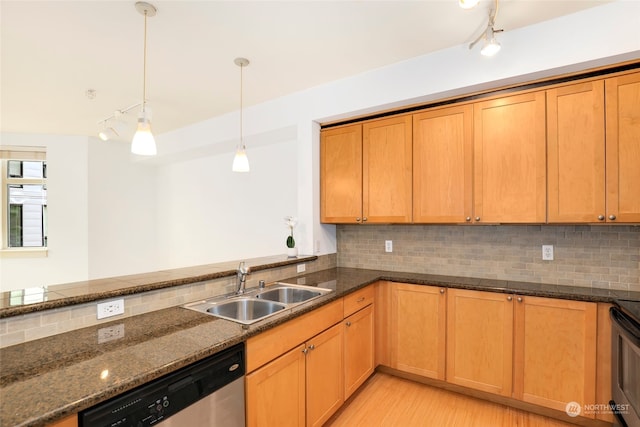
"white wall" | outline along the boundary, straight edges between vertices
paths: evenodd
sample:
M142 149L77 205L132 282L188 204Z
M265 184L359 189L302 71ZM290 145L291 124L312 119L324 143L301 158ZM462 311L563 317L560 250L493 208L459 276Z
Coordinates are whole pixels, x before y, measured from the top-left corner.
M260 136L292 128L296 128L297 160L297 211L292 214L301 217L299 246L303 254L336 252L335 226L319 224L319 150L318 123L415 103L438 99L564 73L640 58L640 2L622 0L519 30L505 32L498 35L503 48L495 58L483 58L477 49L471 51L464 45L444 50L297 93L246 109L244 113L245 132L260 140ZM168 162L183 151L192 152L211 150L211 146L220 145L228 164L232 156L233 139L238 133L236 114L228 114L159 136L159 161ZM261 239L255 231L244 228L245 214L231 204L226 206L227 210L211 211L207 219L209 224L219 222L235 229L236 243L231 243L230 253L258 253L256 238ZM201 244L193 249L184 244L174 249L181 251L181 259L200 258ZM237 188L248 178L232 175L225 184ZM244 197L250 201L261 196L261 188L244 191ZM173 174L167 168L164 183L180 179L183 169ZM194 233L206 223L192 222L184 233ZM247 143L249 156L257 155L255 147ZM273 158L272 168L281 167L282 163ZM166 216L161 223L170 226L172 219ZM293 204L295 195L289 195L287 200ZM234 214L238 215L238 221L229 222ZM168 240L164 248L172 247ZM274 227L269 221L266 227Z
M283 253L287 232L282 219L287 214L301 218L295 232L301 254L337 252L335 226L319 224L319 122L457 95L479 90L640 58L640 2L622 0L534 26L499 34L503 49L496 57L488 59L462 45L289 95L244 110L244 134L252 170L248 176L229 172L239 129L237 112L157 136L159 156L151 160L134 161L123 147L121 151L112 145L94 146L98 141L92 138L62 137L3 136L3 143L14 144L21 140L30 145L49 145L50 170L50 258L21 260L0 259L0 290L139 272ZM138 187L127 187L129 180L141 183ZM57 164L74 165L60 169ZM119 163L115 167L107 159Z
M0 256L0 291L30 287L40 287L46 285L84 280L88 277L88 220L87 199L88 193L87 170L87 152L86 137L68 136L53 136L14 134L6 134L1 135L1 145L16 146L45 146L47 151L48 219L48 257L19 258Z

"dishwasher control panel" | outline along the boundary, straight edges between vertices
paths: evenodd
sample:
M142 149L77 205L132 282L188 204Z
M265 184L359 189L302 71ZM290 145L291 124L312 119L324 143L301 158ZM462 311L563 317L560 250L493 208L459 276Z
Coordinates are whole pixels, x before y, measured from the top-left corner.
M207 358L106 401L79 413L80 427L142 427L153 426L240 378L245 375L244 356L244 342Z

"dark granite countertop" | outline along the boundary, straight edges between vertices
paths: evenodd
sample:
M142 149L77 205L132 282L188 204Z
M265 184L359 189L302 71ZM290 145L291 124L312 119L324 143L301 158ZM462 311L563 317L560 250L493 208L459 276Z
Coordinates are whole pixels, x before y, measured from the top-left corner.
M282 280L286 282L325 287L336 291L310 303L299 306L245 328L238 324L177 307L157 311L0 349L0 425L4 427L17 426L39 426L65 417L208 356L266 330L379 280L402 282L598 302L616 303L618 299L640 301L640 292L632 292L444 276L347 268L337 268ZM123 330L123 338L100 343L100 329L117 326Z

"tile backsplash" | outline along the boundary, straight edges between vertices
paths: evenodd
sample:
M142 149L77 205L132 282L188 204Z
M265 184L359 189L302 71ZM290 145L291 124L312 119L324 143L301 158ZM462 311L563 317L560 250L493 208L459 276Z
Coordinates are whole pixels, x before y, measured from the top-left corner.
M338 225L337 230L337 242L338 266L449 275L577 286L640 291L640 226L616 226L496 225L473 226L411 225ZM554 245L554 261L542 261L542 245ZM385 252L385 240L393 240L393 253Z

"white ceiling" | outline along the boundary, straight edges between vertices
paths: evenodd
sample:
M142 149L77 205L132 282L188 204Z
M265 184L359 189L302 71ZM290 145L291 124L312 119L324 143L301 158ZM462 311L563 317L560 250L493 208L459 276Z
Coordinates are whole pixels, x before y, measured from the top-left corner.
M311 87L445 48L471 42L486 27L489 8L493 7L495 0L482 0L474 10L464 10L458 7L457 0L393 1L180 1L151 1L158 9L157 16L148 19L148 50L147 95L153 114L154 133L162 133L238 109L240 96L240 70L234 63L235 57L246 57L252 62L244 71L244 107ZM99 129L98 121L141 100L144 17L135 10L134 1L58 1L0 0L1 52L0 131L94 136ZM611 0L501 0L495 27L508 31L605 3ZM133 123L138 111L136 107L124 120ZM89 99L85 94L88 89L96 90L96 99Z

